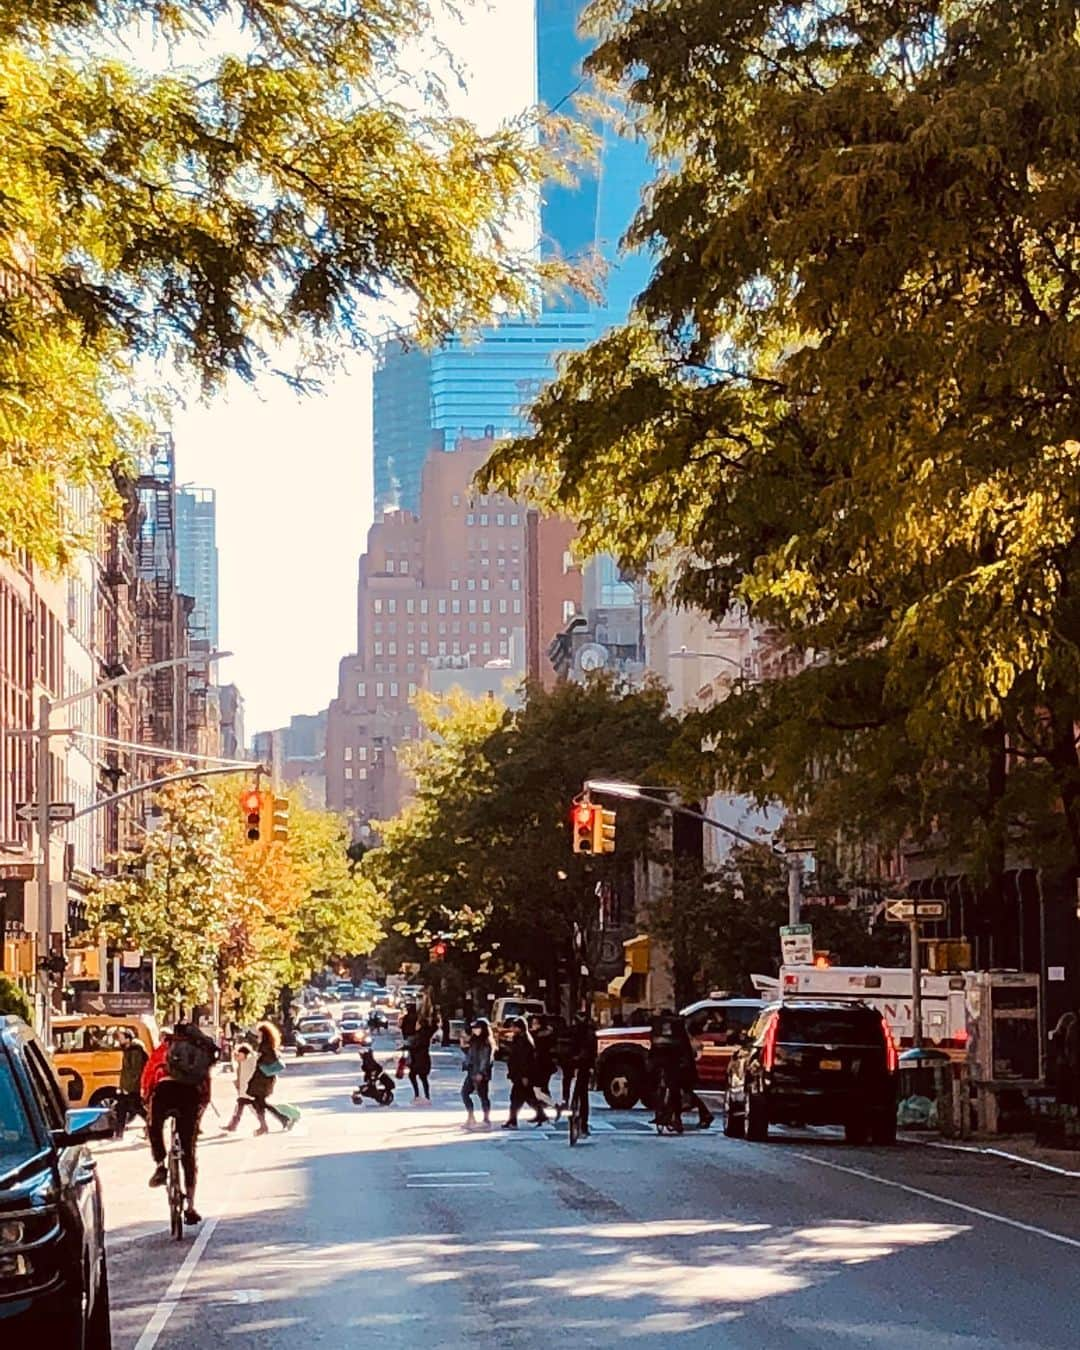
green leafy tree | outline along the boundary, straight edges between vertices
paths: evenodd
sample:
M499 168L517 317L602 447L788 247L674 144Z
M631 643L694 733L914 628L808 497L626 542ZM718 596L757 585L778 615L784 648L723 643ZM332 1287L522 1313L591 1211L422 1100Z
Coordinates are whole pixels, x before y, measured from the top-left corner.
M428 342L534 302L537 284L565 274L515 244L515 231L542 180L554 171L557 134L540 136L531 116L484 134L449 111L440 74L456 75L432 34L443 11L437 0L346 0L330 5L298 0L129 0L62 4L0 0L0 549L9 554L26 547L41 564L62 565L79 542L60 487L89 482L107 504L113 501L111 473L144 432L143 409L128 398L136 362L168 362L209 388L231 372L247 380L270 368L282 343L302 353L292 379L305 388L307 360L328 361L344 342L363 344L384 298L411 309L415 338ZM202 59L160 73L132 56L152 32L165 45L201 44Z
M736 601L774 632L800 673L738 694L711 719L720 781L815 812L823 822L853 821L891 837L943 834L953 854L980 853L986 872L1000 876L1008 849L1018 842L1068 873L1080 867L1080 533L1080 443L1076 438L1078 251L1080 123L1073 5L1026 0L1013 4L774 3L770 0L594 0L586 19L598 42L588 66L621 89L664 168L628 236L654 253L655 269L630 322L569 359L533 407L534 431L496 454L483 481L523 491L580 521L585 548L610 548L627 565L652 568L659 590L722 618Z
M5 976L0 975L0 1016L9 1015L18 1016L28 1023L32 1022L32 1011L30 1001L24 992L12 981Z
M659 783L678 726L666 710L666 693L658 684L631 691L610 679L594 678L584 685L566 682L549 691L534 687L522 707L511 711L493 702L451 697L443 706L431 698L420 701L427 739L420 743L411 767L417 781L413 799L397 818L380 825L381 845L366 856L363 865L393 913L395 925L426 940L435 932L448 932L457 950L486 954L482 964L488 973L522 970L557 985L561 968L574 991L581 958L575 958L575 938L592 957L598 922L597 881L618 878L645 832L634 811L619 809L617 854L588 857L571 853L570 807L588 777L621 777Z

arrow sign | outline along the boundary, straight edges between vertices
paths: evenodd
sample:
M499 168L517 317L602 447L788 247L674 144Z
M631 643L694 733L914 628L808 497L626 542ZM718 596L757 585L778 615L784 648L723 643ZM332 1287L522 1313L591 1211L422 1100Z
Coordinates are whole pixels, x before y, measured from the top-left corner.
M942 920L946 917L947 905L945 901L937 901L899 899L886 902L885 917L888 921L897 922L927 921Z
M53 823L71 822L75 816L75 802L50 802L49 809L49 820ZM36 821L39 808L38 803L25 802L16 804L15 813L16 819L22 822L32 823Z

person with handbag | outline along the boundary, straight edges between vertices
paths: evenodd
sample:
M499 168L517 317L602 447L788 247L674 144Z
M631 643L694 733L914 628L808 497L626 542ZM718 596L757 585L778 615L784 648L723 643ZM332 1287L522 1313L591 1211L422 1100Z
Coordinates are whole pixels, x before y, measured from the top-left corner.
M273 1116L287 1132L296 1121L282 1111L270 1104L269 1098L273 1093L277 1077L285 1070L280 1057L280 1034L275 1026L268 1022L261 1022L257 1029L256 1065L248 1084L247 1094L250 1098L259 1121L258 1135L268 1134L266 1119L267 1112Z
M470 1025L468 1042L464 1048L464 1079L461 1090L461 1097L467 1111L466 1129L473 1129L476 1123L473 1105L473 1093L478 1096L483 1114L483 1128L490 1128L490 1099L489 1088L494 1062L494 1039L490 1024L486 1018L478 1018Z

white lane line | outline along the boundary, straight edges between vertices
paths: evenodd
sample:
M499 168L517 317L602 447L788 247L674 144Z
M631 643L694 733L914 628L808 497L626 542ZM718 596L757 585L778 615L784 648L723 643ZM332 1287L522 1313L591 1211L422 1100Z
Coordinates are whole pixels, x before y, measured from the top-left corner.
M1080 1248L1080 1240L1073 1238L950 1199L934 1193L855 1168L838 1164L808 1154L794 1154L800 1159L836 1171L861 1178L889 1188L896 1189L959 1211L1035 1235L1056 1243L1074 1248Z
M960 1145L930 1140L907 1140L906 1142L921 1146L999 1158L1068 1178L1080 1178L1080 1171L1067 1169L997 1148Z
M153 1350L180 1300L197 1265L217 1226L218 1218L211 1218L205 1222L181 1266L174 1276L165 1294L158 1304L150 1320L135 1346L135 1350Z
M426 1172L407 1174L407 1180L453 1178L468 1178L487 1177L491 1175L490 1171L448 1171Z
M463 1189L468 1188L489 1188L494 1186L493 1181L460 1181L438 1182L406 1182L406 1189L451 1188Z

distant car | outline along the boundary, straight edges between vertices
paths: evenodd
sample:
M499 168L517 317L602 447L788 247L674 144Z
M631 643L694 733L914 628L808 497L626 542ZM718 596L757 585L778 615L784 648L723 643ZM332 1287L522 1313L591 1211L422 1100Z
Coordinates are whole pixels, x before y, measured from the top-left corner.
M328 1052L339 1053L342 1047L342 1036L335 1022L329 1017L303 1017L297 1022L295 1028L295 1047L298 1058L308 1053Z
M760 1141L767 1139L770 1124L840 1124L849 1143L893 1144L896 1137L898 1052L888 1025L876 1008L843 1002L788 1000L766 1005L732 1060L727 1081L725 1134Z
M130 1029L149 1055L153 1053L160 1039L156 1021L149 1015L96 1015L56 1016L52 1022L53 1044L52 1063L65 1091L68 1107L109 1107L117 1100L122 1062L121 1029Z
M87 1144L94 1139L111 1138L115 1127L110 1112L96 1108L67 1110L59 1082L37 1037L19 1018L0 1016L0 1343L14 1347L38 1344L59 1350L111 1350L109 1291L100 1183Z
M371 1035L368 1029L368 1023L367 1016L354 1011L343 1014L338 1024L343 1045L350 1045L365 1046L371 1044Z
M739 1040L755 1021L764 1006L763 1000L750 998L709 998L689 1005L681 1010L687 1030L699 1051L697 1062L697 1086L705 1090L722 1091L725 1087L729 1063ZM629 1109L645 1098L648 1091L646 1062L650 1039L650 1024L643 1022L635 1026L602 1028L598 1033L598 1055L595 1073L597 1086L612 1109Z
M496 1038L496 1058L503 1058L506 1046L513 1032L513 1024L519 1018L528 1019L535 1015L545 1016L547 1012L546 1004L541 1000L518 997L505 997L494 1000L490 1019L492 1028Z

